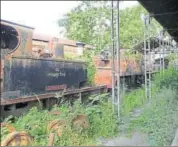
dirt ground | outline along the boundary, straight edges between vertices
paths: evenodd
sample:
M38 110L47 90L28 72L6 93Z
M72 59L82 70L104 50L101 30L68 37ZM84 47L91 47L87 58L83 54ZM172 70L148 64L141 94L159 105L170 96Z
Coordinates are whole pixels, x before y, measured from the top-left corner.
M108 139L106 140L102 139L100 140L102 145L105 146L148 146L147 142L146 144L147 136L147 135L142 133L136 132L134 132L131 137L116 137L112 139Z

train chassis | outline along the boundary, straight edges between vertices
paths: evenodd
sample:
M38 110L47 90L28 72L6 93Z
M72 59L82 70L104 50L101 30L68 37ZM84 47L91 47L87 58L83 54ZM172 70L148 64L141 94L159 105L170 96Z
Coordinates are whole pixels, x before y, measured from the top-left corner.
M78 89L65 91L57 93L49 93L43 94L36 96L30 96L23 98L5 99L1 99L1 120L11 115L14 117L14 116L18 117L22 115L30 109L35 106L39 108L41 107L45 109L50 109L56 104L60 105L62 100L62 102L71 102L78 98L79 98L83 101L85 97L85 96L90 95L105 93L107 92L107 88L106 84L101 86L87 87ZM62 99L60 99L61 96Z

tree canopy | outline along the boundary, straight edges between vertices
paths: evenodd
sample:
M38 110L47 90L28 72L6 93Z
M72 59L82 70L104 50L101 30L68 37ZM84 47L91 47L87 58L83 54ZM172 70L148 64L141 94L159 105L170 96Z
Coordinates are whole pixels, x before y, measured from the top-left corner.
M64 27L66 31L65 36L70 39L75 40L81 41L96 46L97 51L99 51L110 46L111 40L111 34L110 36L111 30L110 19L111 17L110 2L106 1L82 1L79 5L64 16L64 18L59 20L58 23L60 27ZM146 10L140 5L139 5L127 8L120 10L120 47L123 48L130 48L135 44L140 41L143 40L143 29L144 25L141 19L140 18L141 13L147 14ZM160 25L154 20L153 25L154 23L154 27L158 27ZM116 28L116 17L114 22ZM153 34L157 33L155 28Z

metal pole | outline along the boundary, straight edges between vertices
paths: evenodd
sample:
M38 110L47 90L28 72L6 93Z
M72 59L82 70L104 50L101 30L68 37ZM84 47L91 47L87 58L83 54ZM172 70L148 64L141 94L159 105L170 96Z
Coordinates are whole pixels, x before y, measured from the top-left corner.
M120 43L119 32L119 0L117 0L117 11L116 16L117 14L117 18L116 21L117 19L116 24L116 32L117 46L116 54L117 56L116 55L117 59L116 63L117 71L117 97L118 111L118 118L120 118L120 49L119 44L120 46L119 41Z
M163 54L162 52L163 56L163 72L164 74L165 63L165 59L164 56L165 58L164 50L165 52L165 47L167 47L167 43L166 40L165 40L163 48Z
M113 109L115 112L115 71L114 56L115 52L114 47L114 25L113 20L114 22L114 16L113 9L114 9L113 5L113 1L111 1L111 34L112 48L112 62L111 66L112 70L112 99Z
M162 34L160 32L160 36L159 47L159 55L160 59L160 63L159 67L160 65L159 69L160 75L161 73L161 65L162 67L161 63L162 65L161 59L161 55L162 43Z
M163 36L163 32L162 31L161 37L162 41L161 42L161 48L160 52L161 58L161 70L160 71L162 75L163 67L163 52L162 54L164 46L164 42L163 38L164 40ZM164 31L164 30L163 29L163 31Z
M145 72L144 70L145 74L145 97L147 100L147 39L146 41L147 37L146 39L146 33L147 25L146 27L147 23L146 25L147 19L145 15L144 18L144 59L145 65L144 63L144 68Z
M148 41L148 50L149 54L148 52L149 60L148 61L150 66L149 67L149 73L148 71L149 77L148 79L149 83L148 87L149 91L149 101L151 98L151 69L152 71L151 67L152 63L151 62L151 53L150 42L150 38ZM149 19L148 28L148 38L152 37L150 35L150 28L151 18L149 14L149 18L147 19Z

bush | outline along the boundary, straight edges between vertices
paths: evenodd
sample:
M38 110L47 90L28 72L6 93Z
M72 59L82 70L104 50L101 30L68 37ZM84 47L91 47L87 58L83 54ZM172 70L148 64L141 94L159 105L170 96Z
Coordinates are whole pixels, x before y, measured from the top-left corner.
M144 88L140 88L140 89L133 90L133 91L129 93L124 95L123 98L121 106L121 113L124 115L128 115L130 111L131 112L134 108L141 106L145 103L146 99L145 98L145 92Z
M84 49L84 54L81 56L73 56L73 55L68 53L67 55L66 53L64 58L69 60L73 60L82 61L86 62L87 74L87 83L91 85L92 84L94 83L94 78L96 69L93 61L93 54L92 56L91 51L85 50Z
M164 89L164 87L161 91L154 96L151 102L151 105L145 110L143 114L131 123L130 127L134 129L138 128L140 130L148 134L148 141L149 145L160 146L166 146L170 145L174 137L174 132L178 125L178 100L176 100L177 96L174 90L170 89Z
M112 103L107 101L107 96L103 95L100 95L93 98L99 97L100 99L99 103L98 105L94 105L90 104L84 106L79 100L75 101L73 105L74 106L67 105L69 104L64 104L60 107L54 106L52 110L57 110L62 114L55 116L57 115L50 115L47 110L39 110L35 107L30 110L27 114L16 119L15 123L10 123L11 125L15 127L17 131L23 130L27 131L33 138L34 140L33 145L36 146L46 146L48 143L48 137L49 135L47 131L47 125L51 120L58 119L64 119L68 122L69 126L64 132L64 134L60 137L55 136L55 140L54 145L57 146L83 146L90 145L94 143L96 143L96 139L100 137L110 137L116 134L117 124L116 117L115 119L114 114L112 110ZM72 118L78 114L82 114L80 113L87 115L89 119L89 128L83 131L77 130L72 127L71 126L71 122ZM7 134L4 130L4 135L2 131L1 134L2 132L1 138Z
M158 87L162 88L164 87L169 88L170 86L170 88L178 91L178 70L174 68L170 68L168 69L167 69L163 72L165 73L159 73L154 76L154 81L153 81Z
M170 68L166 70L165 69L164 73L159 73L154 76L152 83L152 97L148 104L150 105L142 105L147 102L146 101L144 97L144 90L143 88L133 91L125 96L124 99L122 108L124 113L126 113L126 114L131 111L136 107L141 106L145 108L143 112L139 117L132 120L129 126L129 130L131 131L136 130L142 131L148 134L148 141L149 145L164 146L170 145L173 139L175 130L177 128L178 124L178 98L177 94L178 90L178 72L175 68Z

